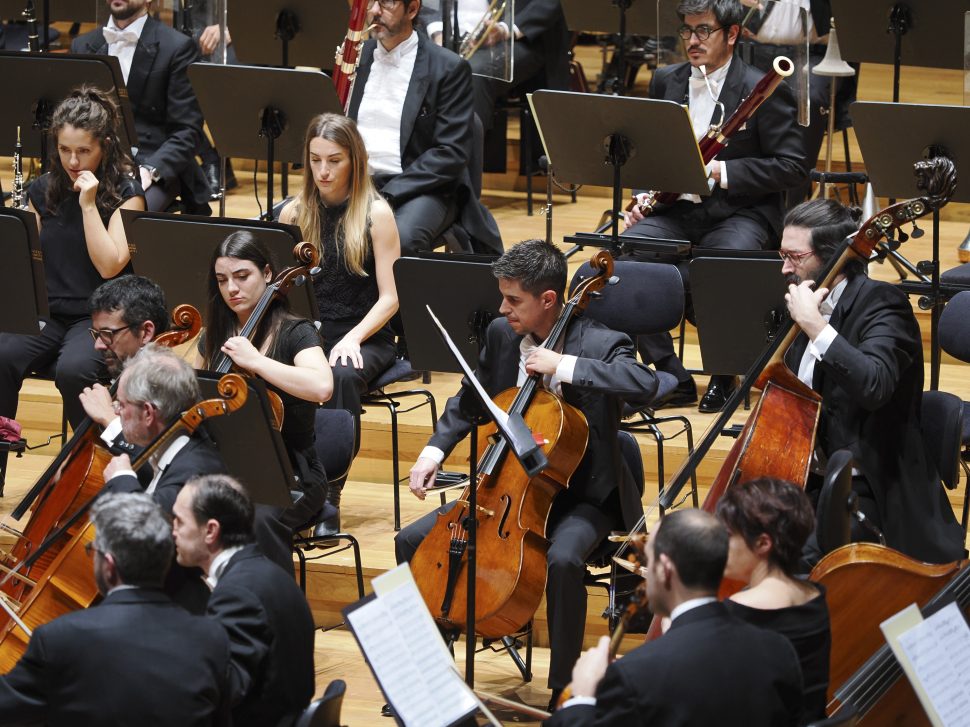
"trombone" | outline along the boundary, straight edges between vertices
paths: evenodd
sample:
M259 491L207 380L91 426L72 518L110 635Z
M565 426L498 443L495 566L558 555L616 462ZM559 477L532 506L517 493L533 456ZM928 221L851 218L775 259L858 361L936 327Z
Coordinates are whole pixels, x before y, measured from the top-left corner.
M459 46L459 55L467 62L480 49L491 28L503 17L509 0L491 0L489 7L472 31L464 35Z

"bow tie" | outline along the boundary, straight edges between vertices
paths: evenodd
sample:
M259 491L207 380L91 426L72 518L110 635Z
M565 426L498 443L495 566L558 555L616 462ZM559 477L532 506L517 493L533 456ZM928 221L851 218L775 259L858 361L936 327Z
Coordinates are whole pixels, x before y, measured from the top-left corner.
M374 61L392 67L399 67L401 58L400 53L388 52L380 48L375 49Z
M137 45L139 38L137 34L129 30L121 30L109 27L104 27L103 30L104 39L109 45L117 43L134 46Z

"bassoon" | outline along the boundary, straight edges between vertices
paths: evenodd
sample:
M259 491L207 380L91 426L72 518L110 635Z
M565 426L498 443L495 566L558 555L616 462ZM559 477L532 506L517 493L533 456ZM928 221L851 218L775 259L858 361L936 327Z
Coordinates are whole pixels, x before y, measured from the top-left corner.
M335 67L333 78L338 97L345 113L348 109L360 56L360 48L370 28L365 28L366 16L369 4L367 0L354 0L351 12L348 30L342 46L338 46L335 61Z

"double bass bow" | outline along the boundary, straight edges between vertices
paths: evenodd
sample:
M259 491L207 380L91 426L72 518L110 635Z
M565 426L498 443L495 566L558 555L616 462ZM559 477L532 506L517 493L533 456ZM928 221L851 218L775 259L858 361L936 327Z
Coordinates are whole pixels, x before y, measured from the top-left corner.
M549 544L544 531L554 496L564 490L585 452L589 429L583 413L542 388L542 375L532 374L520 388L507 389L496 398L496 404L513 415L521 415L537 440L541 439L548 466L531 479L510 451L510 442L498 436L479 460L477 481L468 485L476 487L476 512L469 513L470 490L466 487L453 510L439 515L433 528L421 543L410 563L417 585L434 618L447 630L467 630L469 607L466 599L468 534L465 518L476 517L476 596L474 606L475 632L485 638L500 638L520 630L533 616L545 591L546 559ZM598 274L581 282L564 307L543 346L555 349L563 342L572 317L585 308L592 295L606 285L612 274L612 256L601 250L590 262ZM482 442L495 434L495 425L481 426Z

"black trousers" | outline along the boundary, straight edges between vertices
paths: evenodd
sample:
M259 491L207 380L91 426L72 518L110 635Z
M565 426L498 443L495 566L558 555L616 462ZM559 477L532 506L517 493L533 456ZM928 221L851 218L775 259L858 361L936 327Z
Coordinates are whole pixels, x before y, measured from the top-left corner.
M586 561L596 548L616 525L618 517L613 506L599 508L589 503L571 501L566 492L555 500L550 517L549 538L550 546L547 556L546 604L551 648L548 685L550 689L563 689L571 680L572 669L582 650L587 608L587 593L583 581L586 571ZM395 555L398 563L409 562L423 540L433 528L439 513L450 511L456 504L452 502L427 514L398 532L395 537Z
M514 84L496 77L504 74L505 53L496 49L480 48L469 61L474 75L472 76L474 99L474 108L487 132L493 125L495 105L498 99L508 95ZM544 69L545 59L540 49L535 49L530 42L524 38L515 40L513 47L513 55L515 82L517 86L529 81Z
M663 212L645 217L624 233L661 239L690 241L695 248L727 250L759 250L777 246L778 241L760 219L737 214L722 220L711 220L703 205L680 200ZM672 337L668 332L637 336L637 349L644 364L654 364L657 369L676 376L679 381L686 381L690 376L675 353ZM682 261L677 264L685 283L685 316L693 321L693 310L690 302L688 264ZM630 257L637 260L652 262L667 262L649 254L633 253Z
M399 233L401 246L401 256L412 257L419 253L433 250L441 236L458 217L457 205L452 197L441 195L422 195L394 206L394 214Z

